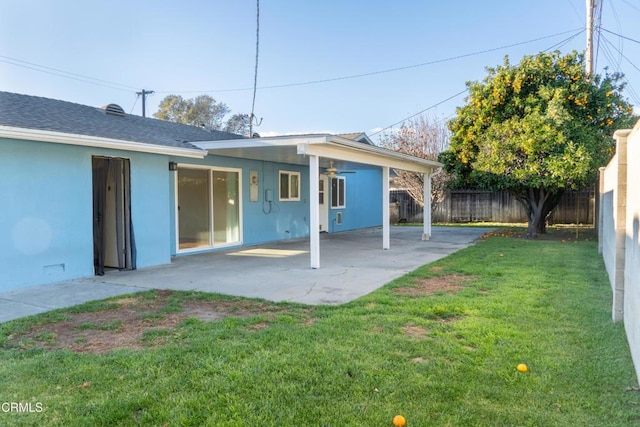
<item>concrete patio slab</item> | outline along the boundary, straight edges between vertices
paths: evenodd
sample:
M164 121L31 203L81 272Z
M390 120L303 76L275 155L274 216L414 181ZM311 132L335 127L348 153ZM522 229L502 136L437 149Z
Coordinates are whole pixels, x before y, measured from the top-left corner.
M421 241L422 227L391 227L391 249L382 250L382 228L375 228L321 235L321 269L310 269L309 264L309 239L297 239L252 247L175 257L170 264L131 271L111 271L102 276L89 277L55 284L30 287L0 294L0 322L6 321L58 308L76 305L87 301L152 289L191 290L263 299L279 302L285 301L309 304L339 304L351 301L375 290L396 278L472 244L483 234L493 229L474 227L434 227L431 240Z

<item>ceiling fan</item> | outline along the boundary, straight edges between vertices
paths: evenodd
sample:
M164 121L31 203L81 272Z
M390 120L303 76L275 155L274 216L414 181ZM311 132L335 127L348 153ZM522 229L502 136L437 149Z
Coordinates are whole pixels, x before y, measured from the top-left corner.
M338 169L334 167L333 162L334 161L330 161L330 165L329 167L325 169L325 174L330 178L335 178L337 175L349 173L357 173L354 171L338 171Z

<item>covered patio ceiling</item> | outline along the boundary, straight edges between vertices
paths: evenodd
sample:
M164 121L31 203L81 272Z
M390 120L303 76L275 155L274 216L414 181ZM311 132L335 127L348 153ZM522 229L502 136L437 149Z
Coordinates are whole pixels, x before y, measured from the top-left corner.
M336 135L323 134L300 135L196 142L192 144L212 154L231 157L309 166L310 177L319 177L324 170L332 165L338 169L382 169L382 192L372 197L382 197L382 249L390 249L389 198L389 169L398 169L424 174L424 220L422 240L429 240L431 235L431 207L430 203L431 183L431 176L439 172L441 163L408 155ZM319 230L310 234L310 267L316 269L320 267L319 208L318 197L310 197L309 216L310 230ZM319 194L319 179L309 179L309 194Z
M386 167L428 174L432 174L442 167L441 163L416 157L334 135L328 134L311 134L305 135L283 136L195 142L192 144L213 154L230 157L269 161L301 165L309 165L309 155L316 155L320 157L319 166L323 168L329 167L331 161L337 169L368 169L380 167Z

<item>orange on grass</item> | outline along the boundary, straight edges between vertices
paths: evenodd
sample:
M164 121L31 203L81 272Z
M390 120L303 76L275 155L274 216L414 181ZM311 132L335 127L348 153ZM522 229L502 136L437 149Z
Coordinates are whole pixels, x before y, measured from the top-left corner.
M393 419L393 425L397 427L404 427L406 424L406 420L404 416L400 415L396 415Z
M524 373L528 372L528 368L526 364L522 363L517 366L517 371Z

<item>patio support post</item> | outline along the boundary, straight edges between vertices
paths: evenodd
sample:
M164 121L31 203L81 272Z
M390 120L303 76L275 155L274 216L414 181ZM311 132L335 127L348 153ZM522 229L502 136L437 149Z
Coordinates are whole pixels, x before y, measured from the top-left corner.
M310 266L312 269L316 269L320 268L320 246L319 223L319 156L315 155L309 155L309 188L310 212L309 216L310 220Z
M423 231L422 240L429 240L431 236L431 224L432 220L431 215L431 174L425 173L423 176L423 198L424 202L423 213Z
M389 190L389 167L385 166L382 169L382 207L383 243L383 249L387 251L390 247L390 208L389 197L390 199Z

